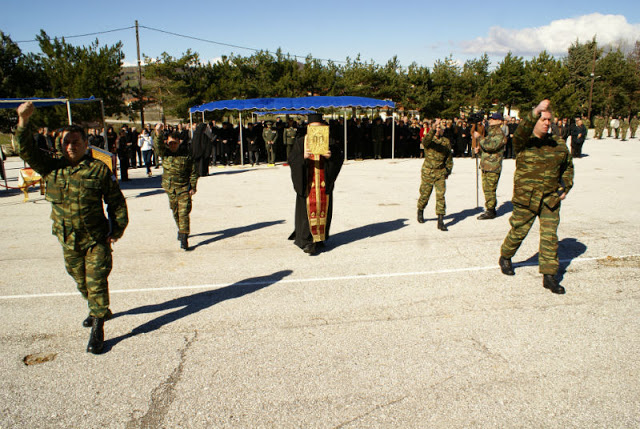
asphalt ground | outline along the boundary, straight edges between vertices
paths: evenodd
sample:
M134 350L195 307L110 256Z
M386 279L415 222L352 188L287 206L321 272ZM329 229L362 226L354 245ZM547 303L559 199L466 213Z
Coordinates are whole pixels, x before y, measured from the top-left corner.
M477 221L474 159L455 159L446 194L448 233L436 229L434 196L425 210L426 224L417 224L416 216L421 160L370 160L345 164L336 183L331 240L322 253L310 257L286 239L293 229L294 193L287 167L217 168L199 181L192 212L191 252L179 250L175 226L158 175L146 179L143 169L130 170L131 181L121 184L128 203L130 222L123 238L115 244L110 286L114 318L105 324L106 352L98 357L85 352L89 330L80 326L88 310L64 268L60 245L51 233L50 206L35 189L24 204L21 192L0 190L0 427L73 427L146 428L263 427L345 427L640 427L640 245L639 140L589 139L584 146L585 157L575 160L575 187L563 203L559 233L562 282L568 293L560 297L543 288L537 265L539 234L537 221L514 259L516 277L502 276L497 264L500 245L509 228L514 160L505 160L498 191L498 219ZM11 185L15 186L21 160L11 157L6 163ZM27 366L24 357L40 354L52 360Z

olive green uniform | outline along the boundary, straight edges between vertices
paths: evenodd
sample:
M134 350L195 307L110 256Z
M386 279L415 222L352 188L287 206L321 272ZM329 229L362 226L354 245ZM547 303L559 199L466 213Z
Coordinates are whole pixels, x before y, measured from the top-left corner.
M422 210L426 207L434 186L436 190L436 206L435 211L436 215L446 215L446 204L445 199L446 185L445 180L451 173L453 165L453 161L450 142L448 138L444 137L435 137L435 127L422 140L425 155L421 171L421 177L420 196L417 205L418 209Z
M490 127L487 136L477 140L482 153L480 163L480 168L482 172L482 185L485 198L485 208L488 210L495 210L497 203L496 192L501 172L504 148L506 144L506 137L503 132L500 125L495 125Z
M277 137L277 131L267 126L263 131L263 139L264 139L267 152L268 164L275 164L275 151L274 147L275 141Z
M192 207L192 200L190 190L196 191L198 176L196 166L193 161L186 144L181 144L176 152L171 152L168 148L162 136L155 135L154 140L154 145L157 149L158 155L162 157L163 161L162 187L167 193L171 210L180 234L190 234L190 221L189 217Z
M115 177L104 163L87 155L76 165L72 166L66 158L53 157L38 149L33 139L31 125L25 127L18 127L16 134L16 142L20 157L45 179L46 185L46 200L52 204L51 218L53 222L52 231L62 245L66 269L76 282L78 290L88 302L91 315L97 318L104 318L109 310L108 276L112 267L111 247L106 238L120 239L128 223L127 205ZM103 206L104 200L109 219L105 217Z
M295 139L297 131L295 127L291 126L284 130L284 142L286 146L286 150L287 160L289 157L289 155L294 143L295 143Z
M563 139L547 134L540 139L531 133L539 117L530 112L523 118L516 131L513 141L516 158L516 169L514 176L513 212L510 220L511 228L501 247L501 257L509 259L513 257L528 233L537 216L540 220L539 271L543 274L555 275L559 267L557 251L558 247L557 230L560 218L560 194L569 192L573 185L574 169L571 155Z

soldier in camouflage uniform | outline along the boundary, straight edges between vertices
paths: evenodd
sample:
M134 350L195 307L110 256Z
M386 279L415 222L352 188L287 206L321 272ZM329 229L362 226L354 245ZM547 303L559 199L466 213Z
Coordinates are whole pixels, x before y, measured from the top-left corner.
M51 218L53 222L52 232L61 243L67 272L73 277L82 296L88 301L89 315L83 322L83 326L92 328L87 348L88 352L98 354L102 352L104 339L104 321L109 319L112 314L109 308L108 277L112 267L111 245L121 237L128 223L127 206L116 179L105 164L86 154L88 143L83 129L77 126L65 127L61 141L62 157L55 157L39 150L33 139L33 132L29 120L35 109L30 101L18 107L19 122L16 134L16 143L20 157L46 180L46 200L52 203ZM103 199L107 206L108 219L104 216Z
M274 147L277 136L277 132L271 123L267 123L269 124L263 130L263 139L264 139L267 152L268 166L275 166L275 149Z
M561 202L573 186L574 169L571 155L565 143L561 138L547 134L553 117L549 107L549 100L544 100L522 119L514 137L514 150L516 154L516 169L514 176L513 212L510 220L511 228L502 245L499 263L502 272L507 275L514 275L511 259L515 254L538 216L540 223L539 269L543 276L543 286L557 294L565 294L565 289L560 285L555 277L559 267L557 230L560 219L559 215Z
M610 138L612 133L612 127L611 122L613 118L609 116L608 116L605 121L605 126L607 130L608 134L608 138Z
M595 138L600 139L602 139L605 125L605 121L603 117L601 116L597 116L594 121L595 131Z
M440 119L437 119L431 131L423 137L422 143L424 148L424 160L421 172L421 177L420 196L417 205L417 219L420 224L425 222L423 212L428 202L434 186L436 190L436 206L435 211L438 218L437 228L443 231L448 230L444 223L444 216L446 213L445 194L446 188L446 180L451 173L453 165L453 161L450 140L443 136L444 130L444 124L440 124Z
M622 141L626 141L627 133L630 125L629 120L626 116L624 119L620 121L620 133L621 139Z
M496 192L501 172L503 153L507 138L502 129L501 124L503 119L501 113L495 113L490 116L489 124L490 128L486 137L482 137L479 132L475 132L475 136L477 140L476 153L482 151L480 163L480 168L482 172L482 185L485 198L485 212L478 217L479 220L492 219L496 218L496 207L497 203Z
M630 127L631 133L630 138L635 138L636 132L640 121L638 120L637 116L635 116L631 119L630 123Z
M154 144L163 160L162 188L167 192L171 209L178 229L178 239L180 243L180 247L186 251L189 250L188 241L190 230L190 221L189 216L192 206L192 197L196 192L196 188L198 177L196 167L193 161L186 143L182 144L181 137L178 132L170 133L165 143L163 132L163 124L158 124L155 129Z

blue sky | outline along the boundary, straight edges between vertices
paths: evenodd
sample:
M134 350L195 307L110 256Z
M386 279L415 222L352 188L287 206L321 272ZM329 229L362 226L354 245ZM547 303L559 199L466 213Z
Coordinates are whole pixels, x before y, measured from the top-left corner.
M470 58L478 58L486 50L495 64L509 51L526 58L546 49L557 57L566 53L566 47L575 39L590 40L596 33L599 41L611 42L640 40L640 8L637 1L604 2L600 1L516 2L492 5L488 2L468 1L449 2L411 1L393 2L385 1L355 2L330 0L321 2L259 1L200 1L178 2L141 0L98 2L36 0L25 2L4 1L0 18L0 29L16 41L32 41L42 28L52 37L69 36L133 27L135 20L142 26L233 45L273 51L280 47L286 53L340 61L360 55L362 60L372 60L382 65L396 54L403 67L413 63L431 67L435 61L451 55L461 63ZM140 27L141 53L155 58L164 51L178 57L189 48L198 53L204 62L233 53L246 56L254 51L187 39ZM66 39L70 44L87 45L97 37L101 44L114 44L121 39L127 65L136 63L135 29L131 28L106 34ZM19 43L23 52L39 52L37 43Z

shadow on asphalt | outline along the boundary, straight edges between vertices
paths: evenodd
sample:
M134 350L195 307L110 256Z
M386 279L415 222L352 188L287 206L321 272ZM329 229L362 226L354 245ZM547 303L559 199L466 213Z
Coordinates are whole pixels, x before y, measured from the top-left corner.
M557 277L558 281L562 280L565 273L570 265L572 260L580 256L586 252L587 246L574 238L565 238L558 243L558 257L560 261ZM513 264L514 268L524 266L533 266L538 265L539 261L538 260L539 253L536 253L532 256L524 261Z
M507 214L512 212L513 210L513 205L511 201L510 200L502 203L496 210L497 217L499 217Z
M194 250L195 248L209 244L219 240L230 238L239 234L249 232L275 225L284 223L284 220L279 220L277 221L261 222L250 225L239 227L231 228L224 230L210 232L191 235L188 237L191 238L214 235L215 237L210 238L190 246L190 250Z
M219 289L202 292L170 300L163 303L142 306L123 312L114 314L112 319L129 315L147 314L176 310L165 314L161 315L133 329L128 333L105 341L103 353L107 353L116 345L122 341L135 336L152 332L185 317L190 316L224 301L238 298L275 284L293 272L292 270L283 270L269 275L249 278Z
M407 226L408 219L395 219L397 220L376 223L359 227L346 231L341 232L330 236L330 240L327 241L326 246L329 248L335 248L345 244L395 231Z

